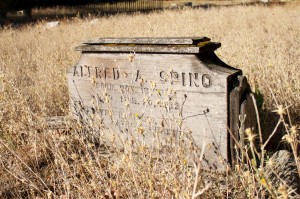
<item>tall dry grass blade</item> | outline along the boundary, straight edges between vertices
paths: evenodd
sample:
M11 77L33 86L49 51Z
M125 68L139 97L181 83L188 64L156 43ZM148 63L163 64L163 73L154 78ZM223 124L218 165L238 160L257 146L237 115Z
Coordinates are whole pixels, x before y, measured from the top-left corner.
M36 177L43 185L48 191L48 192L52 192L41 177L30 168L20 157L5 144L2 139L0 139L0 143L11 153L27 168L30 172L36 176ZM36 190L40 192L40 190L38 189Z

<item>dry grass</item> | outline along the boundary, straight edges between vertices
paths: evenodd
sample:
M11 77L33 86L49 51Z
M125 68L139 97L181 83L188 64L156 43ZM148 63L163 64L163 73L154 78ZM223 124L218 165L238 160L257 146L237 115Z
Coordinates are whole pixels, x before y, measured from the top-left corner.
M249 159L249 164L239 164L224 173L219 174L202 170L198 155L191 157L185 154L193 154L198 151L188 145L189 139L177 146L176 151L166 152L167 156L152 157L152 152L146 148L139 147L139 154L132 153L137 146L128 146L127 150L121 151L113 147L107 148L97 133L102 132L99 123L93 122L84 129L77 124L70 122L71 131L65 132L48 129L44 117L68 114L68 94L66 84L66 69L78 61L80 53L72 51L82 40L100 37L146 37L207 36L213 40L222 42L222 48L217 51L218 56L230 65L243 69L253 88L264 95L264 108L270 110L277 109L279 122L285 124L288 141L294 150L294 155L299 158L297 153L299 140L298 127L291 121L299 121L300 101L300 80L299 76L300 54L300 7L265 7L239 7L192 10L166 11L159 13L124 15L100 18L96 23L89 23L94 18L65 20L56 28L47 28L44 21L17 29L5 27L0 31L0 142L0 176L1 198L142 198L191 198L196 196L199 189L202 198L243 198L261 198L271 195L284 198L287 189L284 185L278 189L272 186L265 177L260 165ZM284 113L278 111L281 104L289 108L291 115L287 120ZM253 145L249 141L249 150L253 150Z

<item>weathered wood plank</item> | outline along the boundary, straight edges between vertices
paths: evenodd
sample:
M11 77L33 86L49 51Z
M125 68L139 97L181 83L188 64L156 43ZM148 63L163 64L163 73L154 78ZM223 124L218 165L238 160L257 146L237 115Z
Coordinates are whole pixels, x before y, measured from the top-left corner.
M212 42L206 37L197 38L103 38L85 41L82 46L75 48L83 53L79 61L75 66L68 69L68 81L71 100L70 106L74 116L78 116L80 120L90 125L90 118L99 118L102 126L109 137L111 133L124 140L130 140L135 139L148 145L158 144L171 146L174 142L178 142L184 134L192 135L194 144L200 148L205 145L205 157L203 163L205 167L220 170L224 169L224 163L228 162L230 156L234 162L234 143L232 138L228 137L227 127L229 126L237 140L243 140L243 135L239 136L239 129L245 129L248 123L243 126L239 125L239 116L246 114L251 115L251 105L246 96L250 89L246 79L241 75L241 71L226 65L212 52L221 46L221 44ZM143 128L142 133L136 134L136 127ZM232 90L233 84L238 84ZM171 141L169 136L173 136Z
M197 45L190 46L172 45L171 46L165 45L142 45L144 46L136 45L110 45L112 44L106 45L84 45L76 47L75 50L85 52L132 52L153 53L172 53L189 54L193 54L202 53L208 51L213 51L220 47L220 43L206 42L204 43L199 43L197 47Z
M230 102L229 106L230 116L230 129L234 136L235 136L236 140L240 140L242 141L239 135L240 123L240 116L241 106L242 100L245 95L250 92L250 88L248 83L246 77L242 76L238 76L238 86L233 89L230 93L230 98L229 102ZM235 143L233 139L232 138L230 139L231 161L234 162L236 161L235 155L236 157L235 147Z
M249 92L246 97L241 104L240 113L240 119L239 138L239 143L244 149L246 138L245 131L248 127L249 128L254 132L256 133L257 131L257 118L255 109L253 100L250 94ZM241 154L244 152L240 151L240 154L239 154L243 161L245 161L245 155L247 154Z
M210 39L206 37L200 37L192 38L188 37L168 38L156 38L147 37L143 38L103 38L93 39L82 42L84 44L161 44L165 45L172 44L194 44L196 43L210 41Z
M145 52L150 53L148 52L165 53L199 53L199 47L190 47L186 48L178 47L166 47L162 46L158 47L152 46L142 46L144 47L136 46L115 46L87 45L83 45L85 46L80 46L75 49L75 50L79 51L90 52L100 52L98 51L107 52Z
M233 69L219 70L223 67L217 63L212 64L212 60L202 60L199 56L192 54L187 55L181 54L150 54L138 53L132 54L120 53L83 53L78 63L68 70L68 81L71 98L71 105L74 115L79 114L86 118L91 114L95 114L103 118L103 122L109 129L113 129L126 139L130 134L129 123L128 119L136 120L135 116L139 118L140 125L144 127L145 131L143 136L135 135L149 145L154 142L153 133L161 129L166 137L170 133L178 135L191 132L196 146L201 148L204 143L207 147L205 153L205 167L222 170L224 165L219 160L227 161L228 147L227 143L228 137L227 129L228 119L228 91L227 78L232 75L237 74L238 70ZM178 127L178 120L184 122L184 127ZM76 108L80 102L82 109Z
M240 130L240 138L241 142L240 143L243 148L244 146L245 134L245 130L248 128L252 129L255 132L257 132L257 121L256 114L255 110L254 103L250 94L247 94L247 96L245 100L241 103L240 115L241 119Z

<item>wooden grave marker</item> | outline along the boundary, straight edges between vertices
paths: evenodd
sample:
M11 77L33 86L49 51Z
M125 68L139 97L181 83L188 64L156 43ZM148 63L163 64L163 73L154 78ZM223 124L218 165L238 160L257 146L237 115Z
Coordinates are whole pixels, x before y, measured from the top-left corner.
M143 129L141 139L147 144L152 144L156 141L148 131L150 127L155 130L161 130L167 134L174 133L191 132L196 145L201 148L205 144L205 164L209 169L224 170L224 165L220 159L226 162L232 161L234 144L228 133L229 126L239 140L238 130L239 124L238 117L241 112L241 105L250 91L246 80L242 75L242 71L229 66L224 63L214 54L214 50L220 47L220 43L211 42L206 36L199 38L104 38L87 41L75 49L82 52L80 59L75 65L68 69L68 83L71 101L70 106L72 112L77 119L84 119L92 114L100 115L108 128L120 127L116 130L123 137L129 136L130 132L124 132L125 127L129 125L126 120L129 116L143 119L140 124ZM253 109L245 106L252 103L243 103L242 114ZM183 122L186 126L180 127L173 124Z

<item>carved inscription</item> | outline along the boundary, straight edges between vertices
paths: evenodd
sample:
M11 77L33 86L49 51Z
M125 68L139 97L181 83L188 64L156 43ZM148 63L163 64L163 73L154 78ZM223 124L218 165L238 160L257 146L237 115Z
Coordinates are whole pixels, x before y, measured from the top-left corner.
M128 53L84 53L76 66L71 67L68 71L68 79L71 96L71 107L75 107L76 102L80 105L83 117L99 115L106 127L124 135L134 133L134 129L129 130L130 126L135 128L141 126L144 130L142 138L145 143L153 143L153 133L160 131L164 134L180 134L191 131L195 144L199 147L206 143L205 155L210 163L218 165L216 153L224 159L227 159L228 149L227 143L228 137L227 127L228 121L228 90L227 85L228 77L237 71L218 70L217 66L212 70L201 61L197 55L161 54L136 54L134 60L128 61ZM75 114L79 109L72 109Z
M112 91L114 90L114 84L109 83L105 83L99 82L101 83L96 83L96 87L103 89L106 89Z
M160 71L159 73L159 77L161 82L170 82L170 84L174 84L178 83L185 87L199 87L200 85L205 88L209 88L210 87L212 83L212 79L210 75L208 74L204 74L188 72L179 72L173 71L169 72L165 71ZM78 77L94 77L98 79L102 79L106 80L107 79L116 80L120 79L120 70L117 68L96 67L88 66L74 66L74 69L73 76ZM134 78L134 81L139 81L137 80L141 79L142 75L140 70L135 70L133 74ZM128 78L132 78L132 76L128 76L126 71L122 73Z
M157 84L153 81L149 81L143 76L143 71L138 69L130 71L126 70L120 71L120 68L114 67L102 67L94 66L81 65L73 67L73 77L85 78L88 82L91 78L96 78L95 87L103 91L111 92L111 94L104 97L99 97L100 102L104 102L108 100L112 101L116 104L125 103L133 105L145 106L146 104L150 108L158 109L165 108L168 112L173 111L177 111L178 114L187 97L187 93L183 93L185 100L181 99L178 101L171 99L163 101L161 96L162 90L161 88L150 88L151 82ZM171 70L172 71L160 70L154 78L158 83L165 84L182 86L182 88L197 88L201 87L208 90L212 85L212 78L209 74L198 72L186 72ZM210 108L205 107L199 111L201 112L193 113L185 112L184 118L189 118L203 115L203 113ZM107 117L108 111L100 108L100 115ZM133 84L129 83L133 81L137 83ZM144 84L148 81L148 86ZM94 112L92 109L88 112ZM116 100L120 103L115 103Z
M201 86L200 85L200 83L203 87L207 88L211 86L211 82L210 80L211 78L209 74L204 74L194 73L188 72L190 73L185 72L177 73L179 72L172 71L169 73L165 71L161 71L160 74L160 81L164 82L169 81L170 81L171 84L174 84L176 82L180 82L182 86L197 87ZM209 82L208 80L209 78Z

